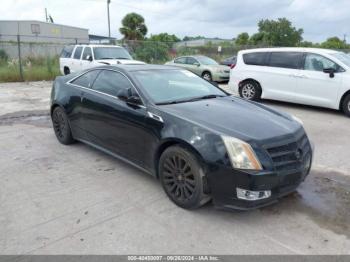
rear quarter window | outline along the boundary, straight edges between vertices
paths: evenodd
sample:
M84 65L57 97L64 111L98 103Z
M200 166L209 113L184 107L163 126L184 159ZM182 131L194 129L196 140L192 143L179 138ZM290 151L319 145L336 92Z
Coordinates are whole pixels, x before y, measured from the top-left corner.
M96 78L100 71L101 70L92 70L80 76L72 81L71 80L71 84L72 84L87 88L91 88Z
M74 47L75 46L67 46L65 47L64 47L61 53L60 57L63 58L70 58L72 54Z
M266 65L267 52L253 52L251 53L243 54L243 60L245 64L250 65L262 65L260 66Z

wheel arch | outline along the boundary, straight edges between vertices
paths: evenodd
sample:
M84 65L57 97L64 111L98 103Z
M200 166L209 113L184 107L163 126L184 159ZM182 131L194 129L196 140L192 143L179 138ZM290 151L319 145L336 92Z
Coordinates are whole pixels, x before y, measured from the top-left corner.
M253 78L247 78L239 82L239 88L241 88L244 83L250 81L252 81L258 84L261 90L262 90L262 86L261 86L260 82Z
M350 89L344 93L341 98L339 104L339 110L343 111L342 110L342 105L345 98L349 95L350 95Z
M213 73L208 69L204 69L201 74L202 77L205 73L209 73L212 77L213 75Z
M183 147L193 153L194 155L199 161L202 165L203 168L205 168L205 162L203 157L198 150L189 143L184 140L177 138L169 138L165 140L158 146L158 147L154 155L154 167L155 173L157 180L159 177L159 169L158 171L159 160L164 151L168 148L172 146L179 146Z
M50 115L51 117L54 110L56 107L60 107L65 111L66 111L64 107L58 103L56 102L57 103L53 103L50 108Z

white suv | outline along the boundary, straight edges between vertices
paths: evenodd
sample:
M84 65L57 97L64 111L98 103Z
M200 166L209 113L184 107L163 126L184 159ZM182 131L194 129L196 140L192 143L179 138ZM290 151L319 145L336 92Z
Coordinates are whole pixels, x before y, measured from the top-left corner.
M101 45L69 45L63 49L59 59L60 65L60 70L62 74L67 74L80 71L89 68L103 65L124 64L146 64L140 61L134 60L125 48L119 46Z
M350 116L350 57L344 53L332 50L311 48L266 48L262 49L256 49L246 50L238 52L237 62L230 72L229 88L244 98L250 100L258 100L262 98L284 101L343 110L346 115Z

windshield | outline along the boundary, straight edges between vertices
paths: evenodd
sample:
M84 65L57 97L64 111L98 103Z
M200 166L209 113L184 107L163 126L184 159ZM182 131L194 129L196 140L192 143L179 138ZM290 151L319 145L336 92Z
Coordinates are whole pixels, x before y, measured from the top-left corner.
M128 52L124 48L118 47L95 47L93 48L94 52L94 56L96 60L103 59L132 59L132 58Z
M201 64L206 65L218 65L218 63L214 60L208 57L202 56L198 56L200 57L196 57L196 58Z
M336 58L346 65L346 66L350 67L350 56L342 52L337 52L339 53L331 53L330 55Z
M185 102L190 100L207 96L227 96L227 94L207 81L188 71L184 70L176 70L171 69L167 70L157 70L137 71L133 72L134 75L141 84L143 88L156 104L169 103L177 101L180 102Z

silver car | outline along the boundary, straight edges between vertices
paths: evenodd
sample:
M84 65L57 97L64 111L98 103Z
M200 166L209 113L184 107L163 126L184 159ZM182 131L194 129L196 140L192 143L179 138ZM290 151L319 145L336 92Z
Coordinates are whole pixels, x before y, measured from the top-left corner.
M186 56L178 57L173 60L166 63L166 65L178 66L186 69L200 76L209 81L221 82L229 80L230 71L228 67L223 65L219 65L216 61L208 57L199 55L197 56Z

